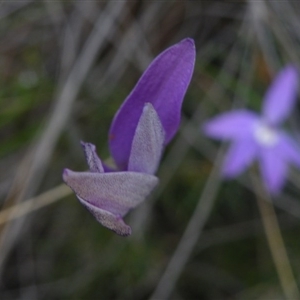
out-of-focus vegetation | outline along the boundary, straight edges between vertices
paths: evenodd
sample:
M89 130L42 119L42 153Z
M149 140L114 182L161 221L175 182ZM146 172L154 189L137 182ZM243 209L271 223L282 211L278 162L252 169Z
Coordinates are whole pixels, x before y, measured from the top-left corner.
M130 238L122 238L100 226L80 204L74 194L53 196L53 203L36 210L33 204L29 212L14 220L8 220L10 214L0 214L0 299L149 299L156 289L167 267L171 263L171 258L180 242L188 248L189 240L184 240L183 234L199 202L212 196L213 208L203 226L192 228L193 235L201 233L183 266L178 267L179 280L171 280L170 299L282 299L283 295L261 222L249 176L245 174L236 180L221 182L211 174L221 146L205 137L200 129L204 121L217 113L245 106L259 111L264 92L276 72L287 63L300 64L300 4L296 1L125 1L25 1L2 1L0 7L0 188L2 212L62 184L61 174L64 167L79 171L87 169L79 141L83 140L95 143L101 158L108 159L107 133L114 114L151 60L164 49L186 37L194 38L198 50L194 76L184 102L180 132L167 148L158 173L161 182L157 189L146 202L125 218L134 230ZM288 183L281 196L274 200L287 251L296 280L300 275L300 230L299 173L293 170ZM299 137L298 112L294 111L287 125Z

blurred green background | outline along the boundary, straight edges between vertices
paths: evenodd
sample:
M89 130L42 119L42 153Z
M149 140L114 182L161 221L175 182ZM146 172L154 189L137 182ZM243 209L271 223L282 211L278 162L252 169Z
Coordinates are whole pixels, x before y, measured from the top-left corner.
M287 63L300 64L300 3L296 1L148 1L144 0L96 1L4 1L0 2L0 176L1 212L0 219L0 299L149 299L156 289L164 273L171 260L179 242L191 251L183 265L178 267L178 280L170 280L169 299L284 299L282 291L266 239L248 173L236 180L222 182L214 175L215 163L219 164L220 144L206 138L201 131L202 123L215 114L234 108L246 106L259 111L264 92L277 71ZM197 54L195 71L183 105L181 129L166 150L158 174L160 185L144 203L125 218L134 231L131 237L123 239L99 225L62 183L61 173L64 167L79 171L87 169L79 140L95 143L100 158L109 159L107 140L108 130L114 114L153 58L162 51L186 37L195 39ZM300 232L299 173L294 169L282 194L274 200L286 247L296 280L300 283ZM211 198L213 205L202 226L196 224L190 229L198 243L189 249L189 238L183 235L199 202ZM286 125L299 137L299 118L296 109ZM58 187L58 192L36 200L28 209L23 208L25 201ZM21 216L12 220L14 212L8 207L17 207Z

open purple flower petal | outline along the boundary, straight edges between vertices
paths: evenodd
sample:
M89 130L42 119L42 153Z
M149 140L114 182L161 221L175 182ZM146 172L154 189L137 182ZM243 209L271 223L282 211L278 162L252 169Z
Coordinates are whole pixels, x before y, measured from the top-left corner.
M166 134L165 143L169 142L177 131L179 125L182 102L193 73L195 57L195 48L193 40L189 39L184 39L179 43L167 49L154 59L142 76L131 93L123 103L116 115L111 126L109 136L109 144L111 153L120 170L127 170L133 137L145 103L151 103L155 109L159 117Z
M156 172L162 153L164 147L165 133L159 118L151 103L146 103L144 106L143 112L138 123L133 140L130 155L128 167L128 171L140 172L149 174L153 174Z
M252 133L252 128L258 120L258 116L254 113L250 111L246 110L236 110L228 113L224 113L216 117L205 123L203 129L206 135L214 138L223 139L228 139L243 138L248 135Z
M294 106L297 96L298 83L298 73L297 69L293 66L287 66L279 73L272 84L269 88L266 93L264 102L263 107L263 116L269 124L274 125L278 124L284 120L289 115L291 111Z
M267 189L272 194L278 194L282 188L284 184L287 173L287 165L283 158L282 160L281 154L278 147L271 148L267 148L261 149L258 158L260 163L260 167L263 179Z
M143 201L150 193L158 183L158 178L152 175L134 172L118 172L106 173L84 172L74 172L66 168L62 176L65 182L75 193L82 203L86 205L92 213L95 211L97 215L95 216L100 223L102 219L107 218L107 212L115 216L117 221L121 218L131 209L135 207ZM105 212L105 216L99 216L103 210ZM107 224L101 224L107 227ZM92 205L93 211L91 208Z
M238 140L233 142L225 158L223 168L223 175L226 177L234 177L238 175L244 171L253 161L257 153L257 145L252 141L254 140L247 138L249 139L244 139Z
M281 190L284 184L287 174L288 163L300 167L300 151L294 140L290 137L277 126L285 119L291 111L295 103L297 90L298 73L296 68L292 66L288 66L280 72L266 94L263 106L263 116L258 116L251 112L246 110L238 110L220 115L209 121L204 126L204 130L207 135L222 140L231 140L233 143L226 156L223 168L223 175L226 177L233 177L239 175L256 157L259 162L263 180L266 187L270 193L275 194Z

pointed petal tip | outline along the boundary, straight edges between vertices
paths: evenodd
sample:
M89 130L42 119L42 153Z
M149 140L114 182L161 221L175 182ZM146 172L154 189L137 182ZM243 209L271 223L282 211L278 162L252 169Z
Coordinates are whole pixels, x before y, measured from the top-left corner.
M84 148L87 143L88 145L88 143L81 140L80 139L80 143L83 148Z
M157 115L157 113L154 107L150 102L146 102L143 107L143 110L141 116L146 113L149 113L149 111L154 111Z
M87 143L81 140L80 143L81 147L84 149L86 144Z
M95 148L97 147L93 144L88 142L85 142L81 140L80 143L84 150L86 148L84 147L90 146L92 149L93 150L97 149Z
M224 128L224 127L221 123L221 127L218 123L220 123L219 120L219 116L217 116L203 123L200 127L201 132L205 133L203 134L211 138L221 139L223 139L219 137L217 133L219 128Z
M200 131L204 133L205 135L210 136L210 134L211 122L209 121L207 121L203 123L200 127Z
M122 218L118 219L116 216L115 222L111 223L109 221L106 225L106 222L101 221L98 219L97 221L101 224L106 228L112 231L121 237L127 237L131 235L132 234L132 230L130 226L126 224ZM96 218L97 220L97 217Z
M194 48L195 48L195 44L194 39L187 37L189 38L186 38L182 40L178 43L183 44L189 45L188 44Z
M63 175L68 175L68 174L70 170L66 168L63 170Z
M126 230L124 230L121 232L114 231L115 233L122 237L127 237L131 235L132 234L132 230L130 226L127 225Z
M147 111L152 108L154 109L153 106L150 102L147 102L144 104L143 111Z
M191 65L193 69L194 67L196 56L196 49L194 40L191 38L186 38L182 40L176 45L173 46L179 46L178 49L185 50L186 58L186 63Z
M70 170L66 168L63 170L62 178L63 176L63 181L66 182L68 175L69 177Z
M212 119L207 121L201 126L200 125L200 129L204 134L205 135L209 137L218 139L219 138L217 134L216 136L216 132L218 128L215 123L214 121L216 120Z

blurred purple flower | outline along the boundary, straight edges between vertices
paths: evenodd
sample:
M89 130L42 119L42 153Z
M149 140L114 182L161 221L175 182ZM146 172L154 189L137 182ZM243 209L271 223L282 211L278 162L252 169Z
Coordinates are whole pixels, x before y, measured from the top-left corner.
M223 169L223 175L226 177L235 177L248 167L256 158L259 162L263 180L266 187L271 194L276 194L282 189L288 171L287 164L290 163L300 167L300 153L298 148L293 139L289 136L279 127L283 121L287 118L294 106L297 94L297 89L298 73L296 68L292 66L287 66L277 76L265 95L261 116L251 111L243 109L222 114L207 122L204 126L204 130L207 135L222 140L231 140L232 144L225 158Z
M158 183L158 178L154 175L158 167L164 147L172 138L178 129L182 102L193 73L195 57L195 47L192 39L185 39L162 52L150 65L140 79L115 116L110 129L109 138L109 143L111 154L119 170L112 171L102 164L101 159L97 156L95 145L88 143L82 143L89 169L87 172L76 172L65 169L63 175L63 180L75 193L79 200L94 216L102 225L122 236L127 236L131 234L131 228L123 222L123 218L127 212L142 202L150 193Z

